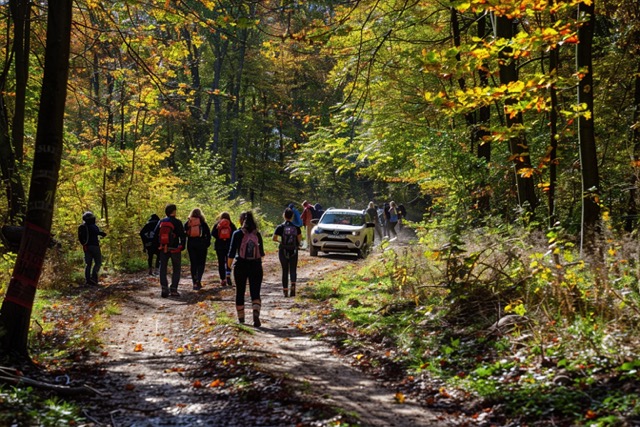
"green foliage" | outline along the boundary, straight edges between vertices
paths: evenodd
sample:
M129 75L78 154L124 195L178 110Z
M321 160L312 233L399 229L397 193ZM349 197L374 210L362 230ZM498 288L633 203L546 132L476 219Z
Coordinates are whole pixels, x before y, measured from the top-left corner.
M57 398L51 398L41 397L31 387L23 388L0 386L0 424L7 425L36 425L46 427L51 427L67 425L78 425L86 421L81 415L80 409L73 404Z

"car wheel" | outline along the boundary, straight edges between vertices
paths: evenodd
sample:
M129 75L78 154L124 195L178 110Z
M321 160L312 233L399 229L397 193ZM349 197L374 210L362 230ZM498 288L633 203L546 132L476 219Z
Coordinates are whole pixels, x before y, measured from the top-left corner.
M314 257L318 256L318 249L312 244L311 243L309 247L310 251L310 256Z

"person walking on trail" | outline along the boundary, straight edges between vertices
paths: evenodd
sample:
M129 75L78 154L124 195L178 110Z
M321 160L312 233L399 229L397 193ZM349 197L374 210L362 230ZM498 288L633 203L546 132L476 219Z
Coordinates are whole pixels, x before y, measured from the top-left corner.
M382 231L378 216L378 212L376 207L372 200L368 205L366 212L369 217L370 221L374 223L375 225L375 235L382 239L383 237Z
M191 211L187 220L184 225L185 231L187 238L187 247L190 263L190 268L193 286L193 290L198 290L202 289L202 279L205 267L208 249L211 244L211 233L210 228L203 213L200 208L196 208Z
M390 204L386 201L383 206L383 220L382 227L384 232L384 236L388 238L390 237L389 226L389 214Z
M302 227L303 225L300 212L299 212L294 203L291 203L287 206L293 211L294 215L292 222L298 227Z
M166 217L159 221L154 232L154 241L159 250L160 266L160 273L161 297L166 298L170 296L175 297L179 297L178 287L181 273L181 262L182 252L185 248L185 244L186 236L182 222L176 218L177 208L175 204L170 204L165 207ZM172 264L172 271L171 284L169 285L167 277L169 259Z
M284 222L276 227L272 239L274 241L279 242L279 249L278 254L282 269L282 278L283 292L285 297L294 297L296 294L297 268L298 260L298 249L300 245L302 236L300 228L295 226L292 222L293 216L293 212L290 208L286 208L283 214ZM291 286L289 291L288 281L289 277L291 281Z
M309 248L311 240L311 232L314 225L312 221L315 215L315 210L312 204L305 200L302 205L303 207L303 211L301 215L301 219L304 227L305 227L306 237L306 247Z
M389 205L388 218L388 228L390 240L394 240L398 238L397 232L395 228L398 223L399 219L398 208L395 202L391 201ZM393 237L390 236L393 234Z
M212 235L215 240L214 243L214 248L217 256L219 277L221 286L232 286L231 273L231 269L228 268L227 257L230 248L232 235L237 229L236 225L232 222L228 212L222 212L212 230Z
M148 274L153 276L159 267L159 254L157 245L154 245L154 231L160 219L158 215L154 213L149 218L146 223L139 232L143 245L143 251L147 254ZM153 260L155 254L155 266Z
M231 244L228 255L228 266L230 270L233 266L233 273L236 286L236 307L239 323L243 324L245 320L245 296L247 281L248 279L253 313L253 323L256 328L261 326L260 316L261 306L261 286L263 278L262 258L265 255L262 236L258 230L252 211L242 213L240 218L241 228L233 233Z
M86 211L82 217L83 222L78 229L78 238L83 247L85 267L85 285L99 285L98 276L102 263L102 255L100 245L99 237L107 237L106 233L100 230L96 223L96 216L90 211Z
M406 219L407 212L405 207L402 203L397 206L398 216L398 229L401 230L403 229L404 223Z

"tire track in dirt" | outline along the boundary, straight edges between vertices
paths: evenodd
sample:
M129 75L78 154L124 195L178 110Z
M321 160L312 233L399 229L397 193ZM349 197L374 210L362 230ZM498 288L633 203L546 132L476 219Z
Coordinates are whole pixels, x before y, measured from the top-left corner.
M370 378L335 355L331 345L313 338L296 327L301 315L293 307L295 299L291 298L284 298L281 289L280 270L278 265L275 271L266 271L262 297L263 302L262 327L249 342L254 350L271 355L263 368L274 370L293 380L306 384L305 391L325 403L356 415L364 426L445 426L434 413L429 412L415 403L407 400L402 404L395 403L393 391L380 386L375 379ZM298 270L298 290L304 288L306 282L320 280L324 274L344 267L344 263L350 263L345 258L309 257L305 252L300 258L302 266Z

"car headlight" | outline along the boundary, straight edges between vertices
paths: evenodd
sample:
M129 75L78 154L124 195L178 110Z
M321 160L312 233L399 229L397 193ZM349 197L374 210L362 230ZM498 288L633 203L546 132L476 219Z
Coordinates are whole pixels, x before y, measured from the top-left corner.
M320 234L324 233L324 230L321 228L317 227L314 229L314 233L316 234Z
M353 231L351 234L354 236L358 236L360 235L360 231Z

